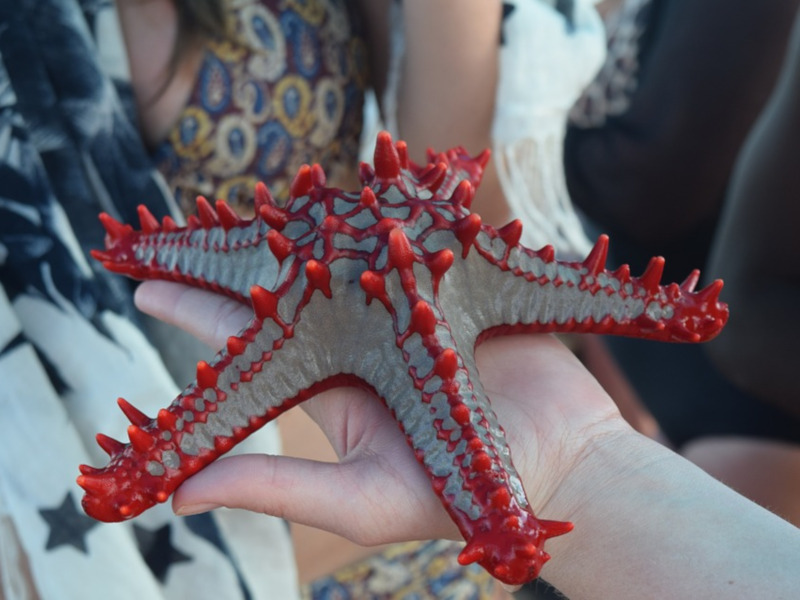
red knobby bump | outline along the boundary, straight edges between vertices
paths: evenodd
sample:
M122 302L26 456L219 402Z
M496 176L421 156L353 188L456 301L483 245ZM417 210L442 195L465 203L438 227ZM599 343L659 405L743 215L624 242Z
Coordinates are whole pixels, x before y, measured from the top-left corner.
M156 441L155 437L138 426L136 425L130 425L127 429L128 434L131 444L136 451L142 453L147 452L152 449Z
M507 488L501 487L491 493L490 498L492 505L496 508L501 510L506 508L510 505L511 499L511 495Z
M209 229L215 226L219 225L218 217L215 211L206 198L202 196L198 196L196 200L197 211L200 222L203 228Z
M178 230L177 224L172 217L167 215L162 220L162 228L164 232L170 233Z
M693 292L696 286L699 281L700 275L699 269L694 269L680 285L680 288L683 292L688 293Z
M609 244L609 239L607 235L601 235L587 257L582 264L587 270L589 275L595 277L605 269L608 254Z
M227 351L230 356L237 356L242 354L246 351L247 344L244 340L236 336L230 336L227 340L226 347Z
M160 226L159 222L156 218L145 205L141 204L137 208L137 212L139 217L142 233L149 234L160 231Z
M118 398L117 403L121 410L132 424L142 426L149 424L153 420L145 414L129 403L123 398Z
M289 219L289 218L285 211L275 206L271 203L264 203L258 207L258 213L267 225L278 231L282 230L286 225Z
M437 163L428 165L418 177L419 185L426 188L432 193L436 193L444 181L447 174L448 166L445 162L439 162Z
M265 236L269 247L272 253L279 262L283 262L293 251L293 244L291 240L282 234L276 229L270 229Z
M477 452L472 458L471 466L475 471L484 472L489 470L492 465L492 461L489 455L485 452Z
M498 234L505 243L510 247L515 247L519 242L522 234L523 228L521 220L515 219L499 229Z
M483 560L486 554L484 546L481 543L469 542L461 552L457 559L460 565L465 566Z
M435 333L436 319L433 309L430 304L423 300L419 300L412 309L410 320L410 330L420 334L422 337Z
M404 231L397 227L389 231L388 242L388 255L390 267L396 267L399 269L406 269L411 267L415 259L415 255L409 240Z
M258 285L255 285L250 288L250 296L255 314L258 319L263 321L267 318L276 318L278 299L277 295Z
M158 413L156 421L159 428L163 431L169 431L173 430L177 421L177 416L165 408L161 408Z
M218 199L215 204L216 210L221 225L226 231L241 224L242 221L238 214L222 199Z
M133 228L129 225L124 225L116 220L107 213L103 212L98 217L107 233L108 237L112 243L120 240L133 232Z
M398 155L401 168L408 169L410 165L410 160L409 160L407 144L405 141L399 140L395 145Z
M478 155L473 159L478 163L482 169L485 169L491 157L491 150L485 149Z
M570 522L565 522L539 519L538 524L542 532L545 539L562 535L568 533L574 529L574 524Z
M375 148L373 161L375 174L378 178L386 180L392 180L398 177L401 169L400 158L396 148L389 133L385 131L382 131L378 134Z
M326 175L324 169L318 164L314 164L311 168L311 178L313 186L317 188L323 188L326 183Z
M626 283L630 282L631 278L630 271L630 266L626 264L623 264L612 273L613 277L622 283Z
M452 379L455 375L458 365L458 358L456 352L451 348L445 348L436 358L434 364L434 371L441 379L446 380Z
M304 163L299 169L290 187L290 198L295 199L309 194L313 189L314 185L313 181L312 170L310 166Z
M471 182L465 179L458 184L453 192L450 199L453 204L461 206L467 209L470 208L475 195L475 189Z
M267 205L275 206L274 200L267 186L262 182L257 182L254 191L254 206L257 212L262 206Z
M434 285L437 285L446 272L450 269L454 261L454 255L451 249L446 248L437 252L428 258L426 263L433 277Z
M111 437L101 433L96 434L96 440L98 444L105 452L111 456L118 454L124 450L125 444Z
M455 420L458 425L464 426L470 423L471 419L471 412L469 408L463 403L459 403L453 407L450 412L451 417Z
M218 376L218 371L207 362L202 360L197 363L197 371L196 378L198 386L202 389L215 388L217 384Z
M555 248L551 245L546 245L536 252L537 256L542 260L547 263L555 261Z
M480 216L473 213L460 220L455 224L454 231L456 237L462 245L463 249L462 256L465 259L470 249L481 229L482 223Z
M330 282L331 282L331 273L328 266L316 260L311 259L306 263L305 268L306 277L309 284L313 289L319 289L328 298L332 297Z
M365 186L362 190L360 197L360 201L363 206L368 207L372 206L378 201L374 192L369 186Z
M643 274L638 279L639 282L646 291L650 293L654 293L657 292L663 273L665 263L665 259L662 257L652 257Z
M360 284L366 295L366 303L369 304L373 298L379 298L382 302L386 296L385 277L379 273L372 271L365 271L361 273L360 280Z

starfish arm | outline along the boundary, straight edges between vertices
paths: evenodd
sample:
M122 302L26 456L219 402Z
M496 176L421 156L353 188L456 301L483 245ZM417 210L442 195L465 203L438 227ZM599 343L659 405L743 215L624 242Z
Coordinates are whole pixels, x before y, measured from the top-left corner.
M241 300L246 299L251 285L258 284L271 289L279 277L281 261L288 246L288 239L274 228L285 226L285 212L274 205L268 197L257 202L258 210L255 218L248 220L240 219L224 201L218 201L215 209L202 197L198 199L198 217L190 216L187 227L177 227L169 216L159 223L142 204L139 208L141 230L134 230L132 226L120 224L107 214L99 216L107 232L105 250L92 252L93 257L102 262L106 269L137 279L163 279L180 282L220 292ZM294 227L297 236L311 227L298 222Z
M97 441L110 455L110 462L104 468L82 467L78 483L86 490L83 505L87 514L102 521L116 521L132 518L157 503L164 502L183 481L232 448L250 434L300 402L329 387L341 384L323 351L308 343L310 324L301 319L295 323L284 320L276 297L262 288L254 288L252 292L255 315L249 325L238 334L229 338L225 348L211 361L198 363L196 379L166 408L160 410L156 418L148 417L122 399L118 403L131 422L128 431L130 443L123 443L100 434Z
M500 331L576 332L621 335L670 342L698 342L710 340L721 330L728 318L728 307L717 300L723 284L719 279L700 291L694 291L700 273L696 270L681 284L673 283L665 285L660 282L665 260L655 257L641 277L632 277L626 264L612 273L604 268L609 239L602 235L584 262L566 262L555 260L551 246L534 252L508 239L508 235L486 227L477 235L469 266L470 277L482 283L473 295L482 317L481 328L491 334Z
M382 362L382 369L372 374L373 380L368 381L389 408L402 429L415 455L430 477L434 489L468 543L459 560L464 564L478 562L495 576L509 583L520 583L536 577L543 563L549 558L542 548L546 538L568 532L571 525L540 520L535 517L526 498L521 480L512 463L504 432L480 383L472 352L460 352L440 313L434 308L432 314L436 323L432 331L420 322L413 323L423 309L417 308L409 319L408 328L397 336L407 367L407 372L402 379L389 361Z

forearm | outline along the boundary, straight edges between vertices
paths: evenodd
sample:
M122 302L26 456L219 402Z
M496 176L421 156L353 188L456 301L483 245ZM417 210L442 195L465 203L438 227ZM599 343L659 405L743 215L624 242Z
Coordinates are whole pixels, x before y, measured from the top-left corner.
M709 477L701 470L656 443L632 432L613 435L595 444L549 502L551 506L571 507L569 518L575 522L574 532L551 541L548 550L555 558L544 569L543 576L573 600L584 598L791 598L800 583L796 564L800 551L800 531Z
M464 146L472 155L491 147L491 130L497 81L501 7L500 2L481 0L409 0L402 2L406 44L398 92L398 119L399 135L408 143L411 157L420 161L429 147L439 151L455 146ZM473 207L487 222L497 225L504 224L507 214L492 160L489 165Z

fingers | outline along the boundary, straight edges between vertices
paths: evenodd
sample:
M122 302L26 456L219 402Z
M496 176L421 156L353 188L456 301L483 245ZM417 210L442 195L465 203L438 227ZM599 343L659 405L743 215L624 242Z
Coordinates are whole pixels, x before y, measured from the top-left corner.
M180 515L196 514L217 507L239 508L272 515L335 533L362 545L370 545L403 540L447 537L458 539L457 530L448 517L421 470L411 476L411 481L403 481L390 474L373 458L345 463L325 463L283 456L241 455L221 459L188 480L177 491L173 499L173 510Z
M141 284L136 290L135 299L136 306L144 312L163 321L178 326L216 350L223 346L230 335L234 335L247 325L253 314L252 309L248 306L219 294L173 282L159 281L148 281Z

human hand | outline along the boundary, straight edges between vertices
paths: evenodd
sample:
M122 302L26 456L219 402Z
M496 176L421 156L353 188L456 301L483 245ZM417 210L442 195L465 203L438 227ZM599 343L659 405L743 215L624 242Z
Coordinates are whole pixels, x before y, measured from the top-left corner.
M434 492L427 475L417 462L395 420L379 400L363 389L339 388L320 394L302 405L325 432L340 460L337 465L281 456L243 455L219 459L186 481L173 496L173 508L181 515L223 506L266 513L334 532L362 545L417 539L461 537ZM544 518L569 519L574 507L550 504L550 499L600 438L629 431L612 401L571 353L550 335L520 335L490 340L481 345L476 354L482 382L508 438L514 462L524 482L533 511ZM142 284L136 294L137 306L154 316L183 328L213 347L222 347L228 337L247 325L252 313L249 307L219 295L173 283L155 281Z

